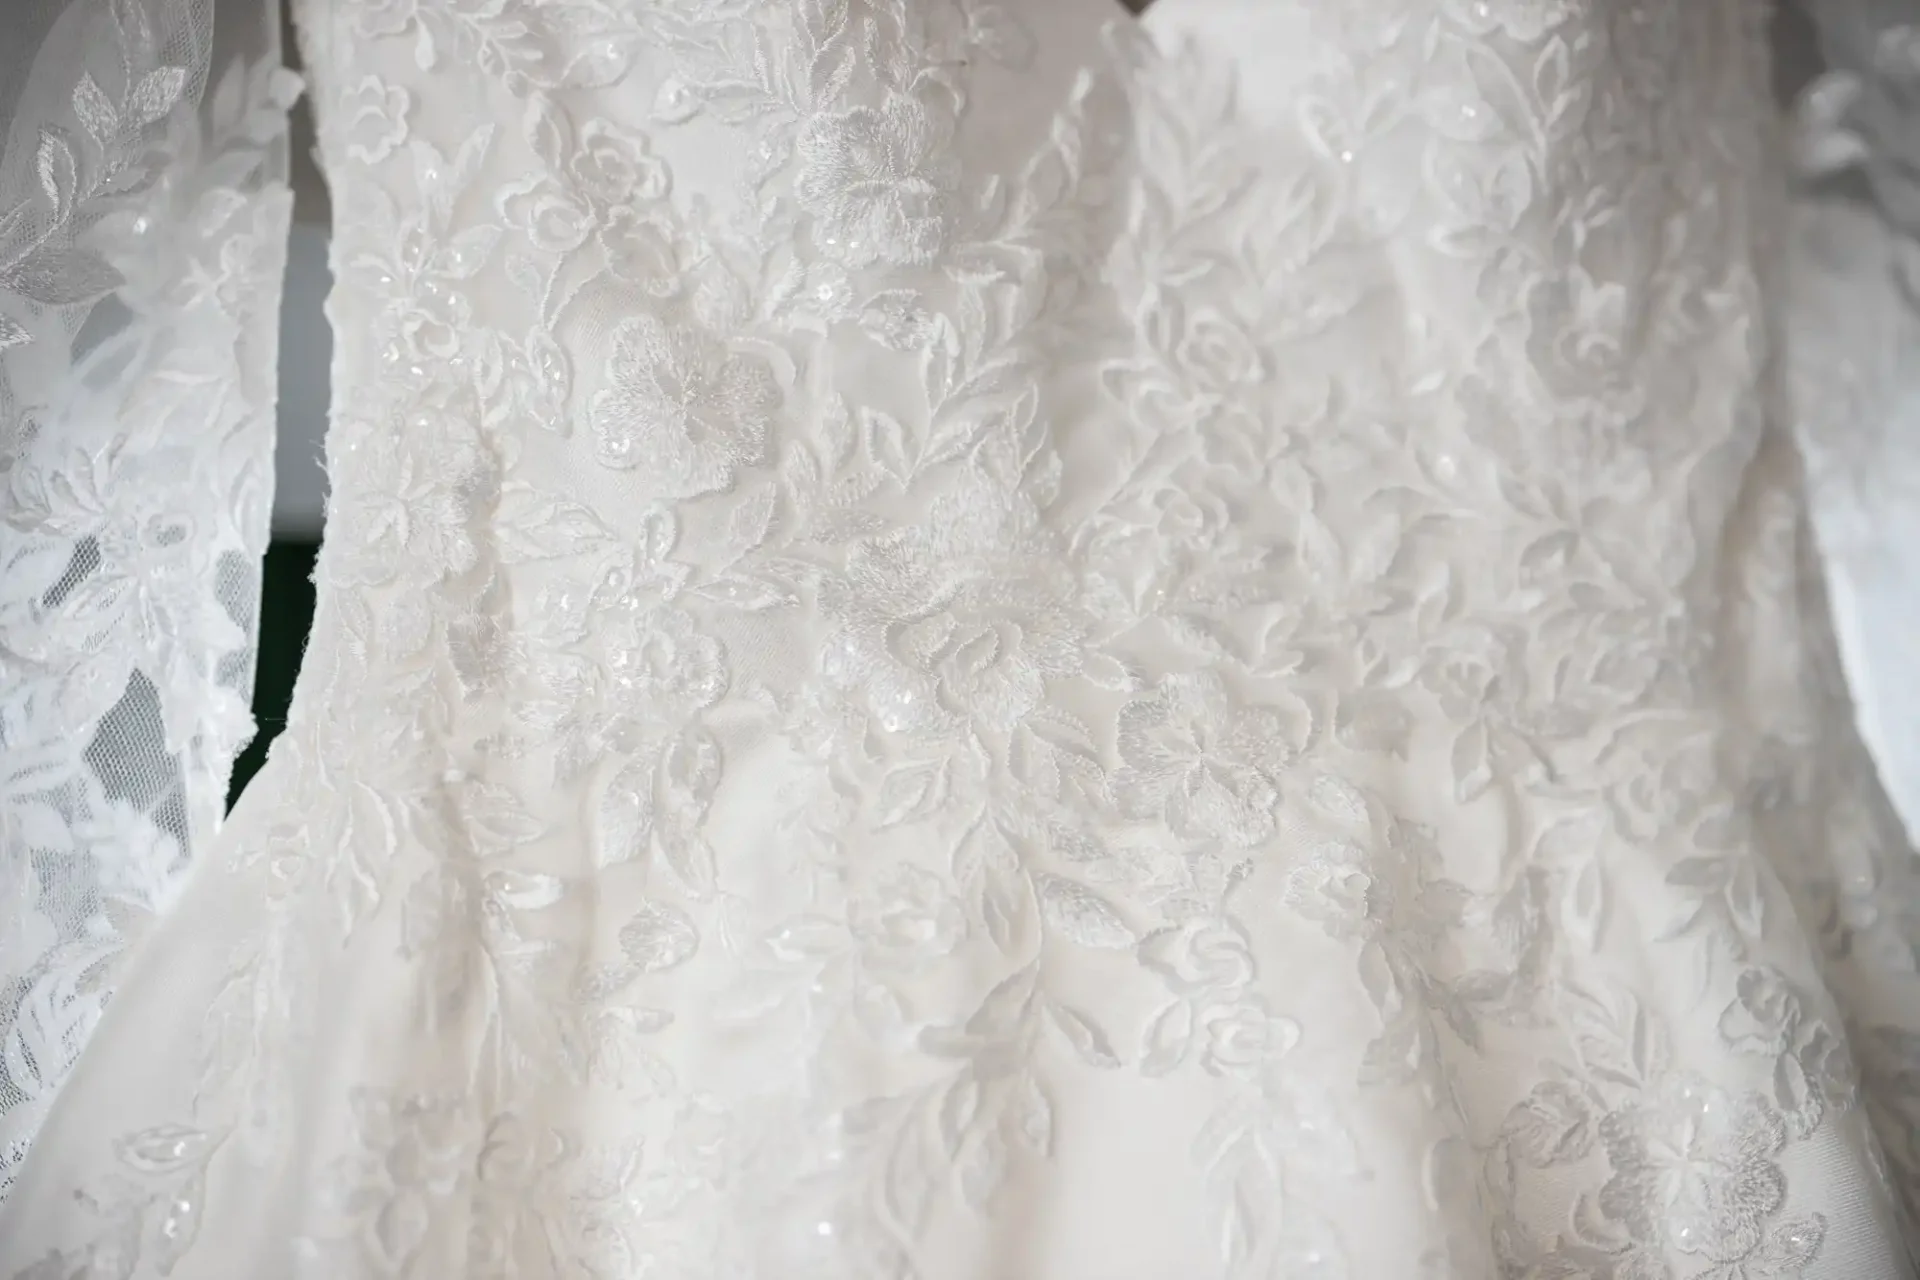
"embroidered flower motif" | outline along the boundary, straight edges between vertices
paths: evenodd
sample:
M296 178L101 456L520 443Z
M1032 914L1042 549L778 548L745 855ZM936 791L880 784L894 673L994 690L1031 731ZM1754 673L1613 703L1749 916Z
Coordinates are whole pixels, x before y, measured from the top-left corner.
M1255 971L1251 950L1242 927L1232 920L1203 918L1151 934L1138 945L1141 962L1164 978L1172 991L1183 996L1206 992L1238 991L1253 979Z
M600 119L590 120L581 128L576 144L568 154L569 171L580 195L599 207L614 207L661 199L668 193L670 182L668 168L648 151L645 139Z
M338 530L338 569L350 582L377 583L399 579L416 583L435 583L471 570L479 561L471 521L489 486L490 464L471 424L451 414L422 411L406 427L406 447L398 447L390 431L351 423L340 432L348 443L351 483L341 484L331 525Z
M899 626L893 633L891 651L904 668L920 677L944 709L1004 732L1040 702L1048 675L1066 674L1077 667L1080 630L1045 592L1015 587L1001 594L972 583L957 593L948 607L919 620Z
M1200 310L1191 315L1175 352L1175 363L1196 388L1215 393L1238 392L1264 378L1263 360L1259 349L1245 329L1224 313L1216 310Z
M1601 1211L1627 1228L1635 1245L1658 1256L1669 1249L1726 1265L1742 1262L1764 1242L1769 1222L1786 1202L1786 1180L1774 1158L1786 1140L1785 1128L1778 1113L1758 1095L1738 1099L1693 1078L1672 1078L1642 1103L1606 1116L1599 1130L1614 1173L1597 1200Z
M557 434L566 434L572 427L565 410L572 389L573 373L569 356L547 329L537 328L528 333L525 343L514 343L503 334L489 331L476 343L472 358L477 370L484 425L490 428L508 422L530 423Z
M1038 517L1030 504L997 491L977 475L934 502L927 523L858 545L848 559L848 579L828 584L823 596L831 609L845 604L844 630L827 650L825 675L839 686L856 692L888 731L934 736L967 723L999 734L1008 730L1042 700L1047 678L1075 674L1084 661L1085 622L1070 605L1072 588L1056 555L1037 535Z
M1206 1039L1201 1051L1202 1068L1215 1075L1254 1076L1289 1053L1301 1040L1301 1029L1296 1021L1275 1014L1263 999L1251 995L1235 1001L1205 1005L1198 1014L1198 1023Z
M854 900L853 926L870 962L887 967L909 967L933 960L952 951L964 936L966 925L961 905L941 879L920 868L904 864L891 869L872 891Z
M1514 1154L1528 1165L1541 1169L1562 1166L1584 1158L1595 1142L1594 1116L1582 1089L1567 1081L1547 1080L1536 1084L1527 1097L1510 1108L1502 1133Z
M862 107L813 117L800 137L799 150L803 165L795 190L800 203L817 221L816 239L823 249L851 269L881 264L926 265L935 262L947 246L958 170L951 156L952 122L920 98L895 93L880 108Z
M376 322L394 363L406 361L420 368L427 362L448 358L458 350L460 335L468 329L472 320L471 302L464 294L430 288L417 295L395 299Z
M375 334L387 361L427 369L458 354L473 325L469 281L490 261L501 234L499 226L483 223L454 230L449 225L449 208L459 193L436 188L424 206L403 212L384 192L370 197L370 212L364 228L352 225L350 267L385 283ZM476 163L467 152L453 162L415 140L412 147L416 168L445 184L457 165ZM483 141L469 144L481 150Z
M1232 696L1219 674L1207 673L1167 677L1153 693L1133 699L1119 712L1118 747L1125 766L1115 778L1115 789L1131 816L1162 818L1178 833L1189 838L1218 840L1230 848L1248 848L1272 836L1276 828L1274 810L1279 798L1276 777L1305 738L1305 711L1289 714L1277 708L1250 705Z
M760 463L772 414L781 397L769 367L757 357L732 352L712 334L686 325L670 326L655 317L644 314L625 320L615 332L608 387L593 398L591 413L601 463L622 470L645 467L649 477L670 496L687 497L730 487L739 468Z
M1581 269L1537 281L1526 294L1529 315L1528 354L1532 369L1554 396L1564 402L1589 402L1597 416L1596 425L1609 430L1622 430L1645 409L1646 389L1632 345L1646 320L1635 312L1638 296L1617 281L1597 279Z
M438 1202L447 1199L464 1183L470 1158L466 1133L472 1110L463 1099L392 1095L361 1087L350 1094L354 1134L359 1149L351 1159L350 1180L344 1183L356 1193L339 1209L355 1223L364 1257L387 1274L407 1274L430 1239Z
M1490 628L1472 629L1453 629L1437 639L1425 654L1420 679L1437 700L1442 712L1452 723L1471 724L1492 711L1495 715L1512 716L1519 714L1526 700L1526 670L1518 660L1522 639Z
M1385 912L1385 888L1369 870L1365 851L1348 841L1322 841L1315 844L1304 861L1289 871L1284 892L1287 903L1301 915L1319 923L1337 936L1351 936L1364 930L1370 921Z
M1722 798L1724 779L1719 770L1718 746L1711 733L1699 732L1681 738L1671 729L1656 729L1645 724L1622 729L1612 749L1623 766L1620 776L1605 792L1610 810L1622 829L1640 838L1676 830ZM1688 876L1689 888L1707 898L1728 895L1744 904L1741 915L1761 908L1753 889L1754 872L1743 850L1736 854L1724 848L1702 850L1688 864L1699 877ZM1703 873L1707 863L1716 864L1714 874Z
M496 206L502 219L507 226L526 235L535 248L548 253L567 253L579 247L593 234L596 224L594 214L587 204L551 178L535 175L503 187L496 197Z
M1677 684L1689 655L1686 634L1675 618L1654 610L1628 608L1592 613L1574 650L1573 671L1579 678L1567 681L1568 702L1589 714L1607 714L1642 705L1650 694Z
M653 297L667 297L678 291L682 285L680 261L673 228L667 219L655 213L644 213L629 206L622 206L609 210L600 226L599 237L609 272L624 283L638 287Z
M1727 1043L1744 1051L1766 1055L1776 1055L1785 1051L1795 1036L1802 1016L1798 998L1781 974L1775 969L1750 968L1742 972L1736 984L1736 998L1722 1012L1719 1022L1720 1032Z
M172 686L174 675L189 680L213 654L244 648L246 636L225 612L204 609L204 585L215 573L207 527L190 494L162 479L167 466L180 463L184 455L167 450L85 449L79 440L54 438L16 462L11 478L15 517L36 527L41 537L14 542L22 551L35 543L62 556L62 564L41 590L60 586L16 620L21 632L3 637L16 654L65 644L88 655L85 678L68 681L60 702L82 724L105 712L133 674L137 655L146 660L148 674ZM69 575L64 562L85 547L86 571ZM99 652L98 636L121 636L122 644ZM173 641L182 636L196 636L203 651Z
M1202 490L1168 486L1153 493L1154 533L1164 544L1190 551L1205 551L1231 526L1231 514L1217 496Z
M369 0L365 5L357 6L353 12L356 29L369 36L393 36L407 31L417 21L419 0Z
M514 1256L525 1240L538 1239L546 1227L549 1212L543 1202L572 1154L567 1144L552 1134L537 1132L523 1117L509 1112L490 1121L475 1160L475 1208L470 1218L468 1265L487 1275L512 1275Z
M723 645L686 612L671 606L621 608L599 618L596 629L602 640L607 683L602 704L616 723L627 723L634 735L653 735L718 700L728 685L728 670Z
M390 84L378 76L369 75L362 78L342 95L340 114L349 158L368 164L377 163L387 158L406 138L410 96L403 87Z
M1034 53L1033 36L1010 6L988 3L973 5L967 12L969 46L986 59L1013 70L1023 70L1031 63Z
M1861 1090L1861 1077L1848 1040L1836 1030L1825 1026L1816 1025L1806 1031L1803 1044L1796 1057L1806 1078L1810 1094L1832 1107L1847 1108L1857 1104Z

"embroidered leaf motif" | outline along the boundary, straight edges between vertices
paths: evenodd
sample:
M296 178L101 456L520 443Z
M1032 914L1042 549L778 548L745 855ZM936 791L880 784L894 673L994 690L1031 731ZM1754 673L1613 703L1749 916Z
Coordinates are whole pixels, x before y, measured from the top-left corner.
M122 1162L138 1173L149 1176L168 1175L190 1167L203 1160L212 1148L213 1140L207 1133L182 1125L164 1124L128 1135L116 1144L116 1151Z
M17 262L0 269L0 285L31 301L48 306L66 306L94 301L122 283L120 272L90 250L75 247L63 248L47 246L36 250Z
M128 113L135 126L145 126L160 120L171 112L179 102L186 82L186 69L178 66L160 67L146 74L135 86L128 100Z
M619 937L621 946L629 960L646 972L658 972L676 967L690 959L698 948L698 930L691 918L684 912L667 904L649 903L644 906L622 927Z
M119 133L121 128L118 110L90 73L83 73L74 90L73 105L75 114L96 145L100 147L109 146Z
M1058 876L1044 875L1036 878L1041 904L1049 925L1079 945L1094 948L1129 949L1136 942L1134 933L1107 902L1092 890L1076 882Z
M1085 1014L1069 1006L1050 1000L1045 1007L1053 1023L1083 1061L1092 1066L1103 1069L1114 1069L1121 1065L1113 1050L1105 1032Z

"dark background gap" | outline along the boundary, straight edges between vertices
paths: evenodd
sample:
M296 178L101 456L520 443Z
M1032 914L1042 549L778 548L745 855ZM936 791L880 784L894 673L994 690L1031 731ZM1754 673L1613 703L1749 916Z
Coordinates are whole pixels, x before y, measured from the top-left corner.
M252 709L256 725L256 736L236 760L229 792L229 808L264 763L270 743L285 727L293 689L303 655L314 608L314 588L311 580L318 543L275 539L264 560L260 630Z

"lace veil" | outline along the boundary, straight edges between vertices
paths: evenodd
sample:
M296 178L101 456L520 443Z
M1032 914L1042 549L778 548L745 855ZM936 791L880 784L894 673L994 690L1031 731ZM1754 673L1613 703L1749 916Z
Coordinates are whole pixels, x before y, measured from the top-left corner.
M191 853L220 824L231 761L252 732L249 711L259 580L271 504L276 319L290 197L284 185L284 117L297 83L281 66L278 10L262 0L8 0L0 49L0 646L0 1195L109 997L112 964L167 901Z

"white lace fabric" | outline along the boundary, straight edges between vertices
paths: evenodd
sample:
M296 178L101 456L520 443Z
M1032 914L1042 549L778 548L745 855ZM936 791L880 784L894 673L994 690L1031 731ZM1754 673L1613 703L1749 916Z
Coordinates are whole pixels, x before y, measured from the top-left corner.
M232 758L248 735L255 611L270 496L275 353L271 338L287 212L279 146L288 96L270 13L232 7L216 43L211 5L200 0L81 0L8 5L4 161L0 163L0 1195L106 1004L118 956L170 902L191 854L218 830Z
M1776 268L1789 234L1762 7L1744 0L1159 1L1142 30L1101 0L663 0L309 0L300 18L334 208L336 391L319 612L289 729L168 916L148 933L0 1219L3 1277L919 1280L1408 1279L1869 1280L1910 1275L1904 1223L1919 1194L1920 884L1839 688L1773 340Z

